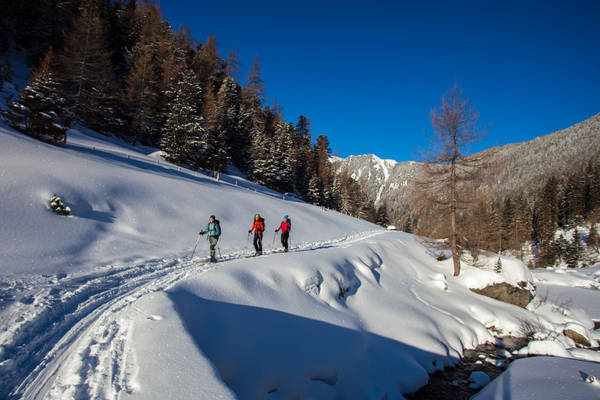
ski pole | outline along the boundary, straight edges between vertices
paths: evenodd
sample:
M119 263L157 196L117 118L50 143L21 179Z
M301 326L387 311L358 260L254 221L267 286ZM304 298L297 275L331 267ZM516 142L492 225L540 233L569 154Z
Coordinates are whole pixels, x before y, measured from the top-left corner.
M193 259L193 257L195 253L197 246L199 242L201 234L200 236L199 234L195 244L192 254L190 258L191 259Z
M220 250L220 246L217 246L217 249L219 254L219 258L222 259L221 251Z
M277 233L278 232L274 232L273 241L272 242L272 246L274 246L275 240Z

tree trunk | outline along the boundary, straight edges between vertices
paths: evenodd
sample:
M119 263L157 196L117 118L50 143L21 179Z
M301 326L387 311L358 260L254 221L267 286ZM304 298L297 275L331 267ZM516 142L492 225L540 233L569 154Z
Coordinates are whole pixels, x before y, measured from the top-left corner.
M451 163L451 239L451 246L452 256L454 268L454 276L458 276L460 273L460 262L457 249L457 240L456 217L457 206L456 189L456 168L455 159L453 159Z

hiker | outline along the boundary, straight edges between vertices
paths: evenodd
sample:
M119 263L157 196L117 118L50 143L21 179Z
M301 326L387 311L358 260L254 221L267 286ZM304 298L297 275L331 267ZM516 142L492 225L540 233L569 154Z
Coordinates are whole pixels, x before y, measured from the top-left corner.
M208 223L204 231L199 232L200 235L208 234L208 239L210 246L210 262L216 262L215 253L215 248L217 244L219 237L221 233L220 222L216 219L214 215L211 215Z
M284 248L284 252L288 252L288 241L291 228L291 221L288 216L289 215L285 215L283 220L280 225L279 228L274 231L277 232L281 230L281 242Z
M248 232L250 234L254 230L254 240L253 242L256 253L256 255L262 255L262 241L264 229L264 219L257 213L254 218L253 224L251 228Z

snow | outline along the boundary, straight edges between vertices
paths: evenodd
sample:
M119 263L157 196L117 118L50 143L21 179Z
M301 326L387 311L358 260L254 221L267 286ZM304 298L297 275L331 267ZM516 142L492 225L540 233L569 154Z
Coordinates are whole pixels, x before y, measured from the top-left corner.
M248 250L247 230L255 213L262 213L269 227L275 227L286 213L301 224L296 224L292 240L300 243L304 238L316 241L375 228L371 224L328 212L315 212L318 208L299 202L280 202L269 190L252 196L229 185L200 174L178 168L126 148L118 148L111 142L70 130L67 148L58 148L40 143L19 134L4 132L0 137L0 156L11 170L4 170L0 180L3 190L3 222L0 227L0 253L4 255L2 273L14 276L58 270L69 273L125 261L179 256L192 249L198 232L205 226L210 214L216 215L226 232L219 244L221 252ZM58 195L72 211L73 218L60 218L48 212L47 205L52 195ZM267 230L266 239L270 240L273 235Z
M496 340L494 333L522 335L525 326L536 339L517 354L551 354L566 358L550 359L582 363L581 371L597 376L596 364L575 359L597 360L597 351L579 348L561 333L569 327L597 344L598 334L593 328L600 291L589 288L598 283L597 268L579 271L547 270L531 273L519 259L501 256L502 270L496 270L498 255L484 254L476 262L465 260L461 277L452 277L452 260L436 261L436 253L422 239L406 233L389 231L366 222L288 198L236 176L222 175L219 180L166 163L154 149L132 147L83 129L71 129L66 147L52 147L0 126L0 187L2 200L0 234L1 269L0 282L0 397L61 399L66 398L177 399L290 398L400 398L426 384L430 373L457 364L465 349ZM469 290L504 281L529 287L536 281L550 288L551 295L536 298L527 310L475 294ZM200 241L198 258L190 259L191 250L210 213L221 220L220 263L206 264L207 243ZM258 212L266 218L265 255L252 258L247 234L253 215ZM293 219L290 253L280 253L273 230L286 213ZM58 195L73 214L61 217L48 210L51 196ZM558 370L527 369L533 381ZM483 372L475 371L472 385L485 386ZM500 390L519 392L511 379ZM547 389L540 383L526 390L542 393ZM558 302L554 292L572 301ZM492 358L483 358L480 364L495 362Z
M507 371L494 380L473 398L473 400L511 400L532 399L557 400L569 399L574 400L588 400L600 397L600 386L596 383L589 383L585 381L591 376L600 377L600 363L594 362L555 357L535 357L517 360L510 365Z
M483 387L489 383L490 382L490 378L486 373L479 371L473 371L469 377L469 381L472 382L469 386L473 389L477 389Z

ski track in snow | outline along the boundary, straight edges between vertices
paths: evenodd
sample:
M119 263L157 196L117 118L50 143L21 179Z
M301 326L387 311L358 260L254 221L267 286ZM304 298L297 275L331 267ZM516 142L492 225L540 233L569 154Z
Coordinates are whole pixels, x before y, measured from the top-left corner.
M126 267L105 267L92 273L68 276L61 274L0 282L0 315L5 321L5 330L0 333L0 371L3 377L0 387L0 398L47 398L51 399L72 398L82 399L101 398L118 398L122 392L132 392L136 386L134 354L128 346L128 338L132 331L133 321L122 312L129 310L151 320L161 320L163 316L147 314L134 305L137 300L149 293L167 290L191 274L220 268L228 261L253 256L251 252L244 250L223 255L217 264L208 264L208 258L161 259ZM333 247L347 246L385 232L377 230L359 233L331 240L300 244L289 247L292 252L308 251ZM280 252L277 248L265 251L261 257ZM306 290L319 290L317 286Z

